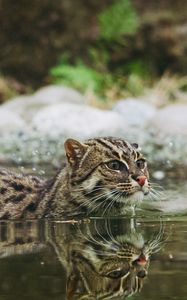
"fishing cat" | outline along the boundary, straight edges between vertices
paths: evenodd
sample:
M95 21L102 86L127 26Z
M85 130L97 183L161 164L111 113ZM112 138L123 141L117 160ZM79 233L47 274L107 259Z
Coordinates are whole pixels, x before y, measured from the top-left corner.
M143 200L144 196L150 192L150 188L149 177L146 160L138 150L138 145L130 143L119 138L109 137L103 137L86 140L84 143L69 138L64 144L67 158L66 166L59 171L50 181L33 176L28 176L21 174L16 174L0 168L0 219L38 218L47 217L53 217L58 218L79 213L84 213L89 215L94 212L100 212L104 215L109 212L117 214L124 213L124 209L128 206L134 206Z

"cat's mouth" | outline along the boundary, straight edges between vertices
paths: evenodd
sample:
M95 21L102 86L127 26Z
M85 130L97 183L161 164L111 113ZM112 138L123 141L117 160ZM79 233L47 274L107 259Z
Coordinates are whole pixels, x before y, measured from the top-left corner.
M140 190L135 192L134 193L122 195L117 200L118 203L122 203L129 206L136 205L137 205L137 204L142 202L145 196L143 192L143 191Z
M117 196L115 202L118 203L122 203L132 206L130 205L135 205L141 202L143 202L142 201L146 195L148 195L150 190L149 187L135 187L137 188L130 191L124 191L115 189L115 194L117 194Z
M126 197L131 196L137 193L141 193L145 196L149 194L150 190L150 188L149 187L145 187L138 186L128 191L123 190L115 189L116 193L122 196L122 197Z

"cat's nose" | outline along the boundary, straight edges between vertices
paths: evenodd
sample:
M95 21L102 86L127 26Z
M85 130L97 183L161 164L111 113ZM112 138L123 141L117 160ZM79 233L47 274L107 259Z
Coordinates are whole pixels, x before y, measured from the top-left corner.
M136 179L136 180L140 186L143 186L144 185L147 178L146 177L146 176L141 175L143 176L138 176Z

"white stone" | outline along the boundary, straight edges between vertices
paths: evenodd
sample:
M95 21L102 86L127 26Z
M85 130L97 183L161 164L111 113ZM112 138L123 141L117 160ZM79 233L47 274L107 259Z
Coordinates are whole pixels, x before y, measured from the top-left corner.
M0 133L1 135L5 135L8 133L17 131L22 130L26 127L26 125L24 121L20 116L15 113L5 109L1 107L0 110Z
M152 175L152 177L158 180L163 180L165 177L165 172L160 170L155 171Z
M25 95L14 98L1 106L7 109L17 113L18 114L27 121L30 122L35 114L42 108L52 105L60 103L68 102L69 103L76 103L83 104L86 102L85 97L75 90L67 87L55 85L52 85L42 88L32 95Z
M86 102L86 98L81 94L77 91L69 87L68 87L61 85L49 85L38 90L35 94L36 97L44 101L49 104L54 104L58 102L63 103L61 102L76 103L80 103L81 104Z
M24 95L22 96L16 97L2 105L2 107L16 113L17 114L28 122L30 121L35 114L41 107L44 107L49 104L33 95L27 96L28 95Z
M127 98L129 99L125 99L119 100L113 109L119 113L120 113L124 120L124 124L128 124L128 126L140 127L142 128L146 123L149 120L154 116L156 112L156 108L152 105L149 104L141 99L137 100L132 98Z
M181 214L179 213L185 214L187 211L187 204L186 197L183 195L186 195L187 189L186 191L186 186L183 186L183 188L182 193L176 190L167 190L162 196L157 199L150 199L148 196L148 199L143 201L142 204L142 208L147 210L151 210L152 214L154 210L161 213L161 212L168 215L171 214Z
M32 124L35 129L42 134L55 138L61 136L79 138L83 139L95 136L106 135L114 135L119 136L123 128L123 121L118 113L111 111L106 110L102 110L85 105L83 106L75 104L69 104L65 103L51 106L43 109L38 112L34 118Z
M154 116L150 122L150 125L153 129L155 131L158 133L158 136L179 136L183 137L183 136L187 137L187 105L185 104L173 104L159 110L155 116Z

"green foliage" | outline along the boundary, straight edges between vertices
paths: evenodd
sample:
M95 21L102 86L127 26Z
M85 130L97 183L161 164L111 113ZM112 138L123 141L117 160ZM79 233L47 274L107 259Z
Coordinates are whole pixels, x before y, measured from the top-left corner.
M126 64L125 65L123 68L124 73L129 74L134 74L139 77L146 79L149 75L149 70L150 66L149 66L148 62L144 62L143 60L139 59L133 59L133 60Z
M128 66L128 75L121 74L121 72L114 74L110 72L105 70L99 72L94 69L87 66L81 62L79 62L74 65L61 61L62 62L51 70L51 74L53 78L53 83L61 83L65 85L70 86L84 93L89 92L93 94L98 98L103 100L110 99L114 99L120 97L131 96L137 96L141 94L144 90L145 81L141 75L145 71L141 69L139 65L137 68L138 72L137 73L134 63L132 69Z
M125 34L133 34L136 32L139 25L139 20L135 10L131 2L131 0L119 0L99 14L98 18L100 27L100 33L101 37L107 40L116 40L118 39Z
M96 93L100 91L102 87L103 78L101 74L93 69L90 68L86 66L81 62L79 62L75 65L71 65L66 62L61 62L58 66L54 67L51 71L51 73L54 78L56 83L61 83L63 82L64 84L72 86L83 92L90 90Z
M125 34L135 34L139 24L138 17L130 0L118 0L98 14L98 20L100 28L100 34L95 42L87 48L87 53L74 64L69 62L75 59L64 55L57 66L53 68L50 72L53 78L53 82L58 83L62 83L66 85L74 87L84 93L90 91L95 95L101 99L114 99L119 97L123 97L131 95L135 96L141 94L143 90L143 84L148 72L142 60L137 58L132 60L127 63L125 59L121 62L123 58L126 45L126 38Z

